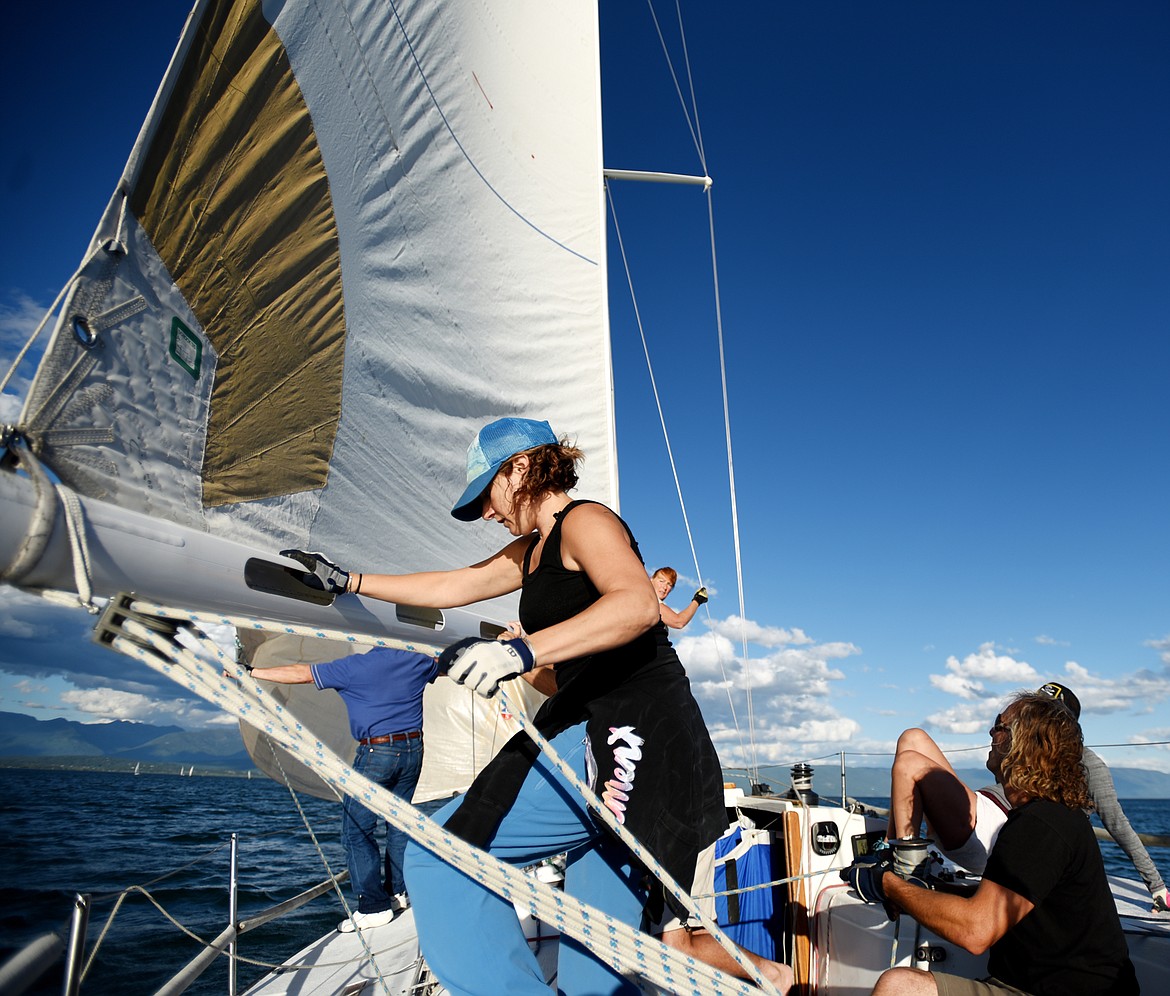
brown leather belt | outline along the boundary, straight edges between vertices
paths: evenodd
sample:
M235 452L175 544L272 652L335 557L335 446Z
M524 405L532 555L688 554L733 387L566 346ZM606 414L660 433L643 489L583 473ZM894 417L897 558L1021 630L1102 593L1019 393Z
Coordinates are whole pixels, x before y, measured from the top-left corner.
M422 738L422 730L415 730L413 731L384 735L360 739L358 742L361 745L377 745L395 742L399 742Z

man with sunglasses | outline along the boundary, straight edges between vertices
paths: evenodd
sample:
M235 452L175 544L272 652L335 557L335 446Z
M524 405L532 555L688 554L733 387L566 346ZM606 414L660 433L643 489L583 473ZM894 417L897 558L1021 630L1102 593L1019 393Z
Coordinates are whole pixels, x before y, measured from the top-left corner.
M1033 691L1016 696L997 719L988 763L1012 808L993 846L977 890L970 897L932 890L897 876L889 860L851 866L846 875L864 901L883 903L892 917L905 912L931 931L977 955L989 951L989 977L978 981L911 968L893 968L881 975L873 995L984 996L1021 993L1036 996L1130 996L1140 992L1094 834L1082 811L1090 803L1082 758L1083 742L1079 726L1069 711L1047 694Z
M1010 808L1000 786L986 786L974 792L963 783L933 739L922 729L909 729L899 737L892 773L891 806L888 836L891 841L916 837L924 815L941 851L957 865L976 875L982 873L988 856ZM1132 861L1151 893L1154 912L1166 912L1170 906L1164 881L1121 808L1108 767L1098 755L1084 747L1082 761L1085 768L1090 799L1105 828ZM1067 686L1049 681L1036 690L1063 705L1078 722L1081 709L1078 697ZM894 848L895 870L904 877L921 876L926 872L919 857L924 851ZM986 765L991 768L997 737L1003 733L1002 715L990 729L993 751Z

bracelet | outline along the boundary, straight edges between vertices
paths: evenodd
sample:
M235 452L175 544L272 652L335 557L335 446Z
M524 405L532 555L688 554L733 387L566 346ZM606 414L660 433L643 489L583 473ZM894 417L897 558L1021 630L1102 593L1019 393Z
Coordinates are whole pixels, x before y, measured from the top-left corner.
M250 675L255 669L252 665L245 663L244 662L243 666Z
M364 573L358 573L358 580L354 589L354 594L361 594L361 586L364 579Z

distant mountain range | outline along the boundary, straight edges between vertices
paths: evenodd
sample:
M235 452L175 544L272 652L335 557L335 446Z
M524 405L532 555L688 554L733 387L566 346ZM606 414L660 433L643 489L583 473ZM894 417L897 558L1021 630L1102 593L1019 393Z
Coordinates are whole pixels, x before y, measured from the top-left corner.
M43 721L21 714L0 711L0 758L9 766L19 766L22 759L26 759L30 766L41 767L34 759L52 758L93 759L106 758L148 763L161 762L240 770L252 769L254 764L244 748L240 734L236 727L188 732L176 726L160 726L122 721L91 724L62 719Z
M45 758L69 759L72 764L87 764L87 759L166 764L245 771L254 768L236 727L188 732L176 726L160 726L122 721L89 724L62 719L43 721L21 714L0 711L0 765L43 767ZM1170 773L1114 766L1111 771L1120 799L1170 799ZM889 795L889 767L848 767L846 792L852 798L883 798ZM841 797L841 781L838 765L817 765L813 788L828 799ZM962 768L957 773L973 789L989 783L990 775L984 768ZM768 770L761 779L775 792L785 792L788 787L787 777L777 778L774 770ZM735 780L746 787L746 780L739 776Z

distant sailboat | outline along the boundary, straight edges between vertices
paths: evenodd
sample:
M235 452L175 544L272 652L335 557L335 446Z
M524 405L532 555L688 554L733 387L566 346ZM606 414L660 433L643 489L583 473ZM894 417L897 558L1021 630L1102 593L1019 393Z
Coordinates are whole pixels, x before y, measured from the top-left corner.
M133 773L136 776L140 774L140 762L136 762Z

